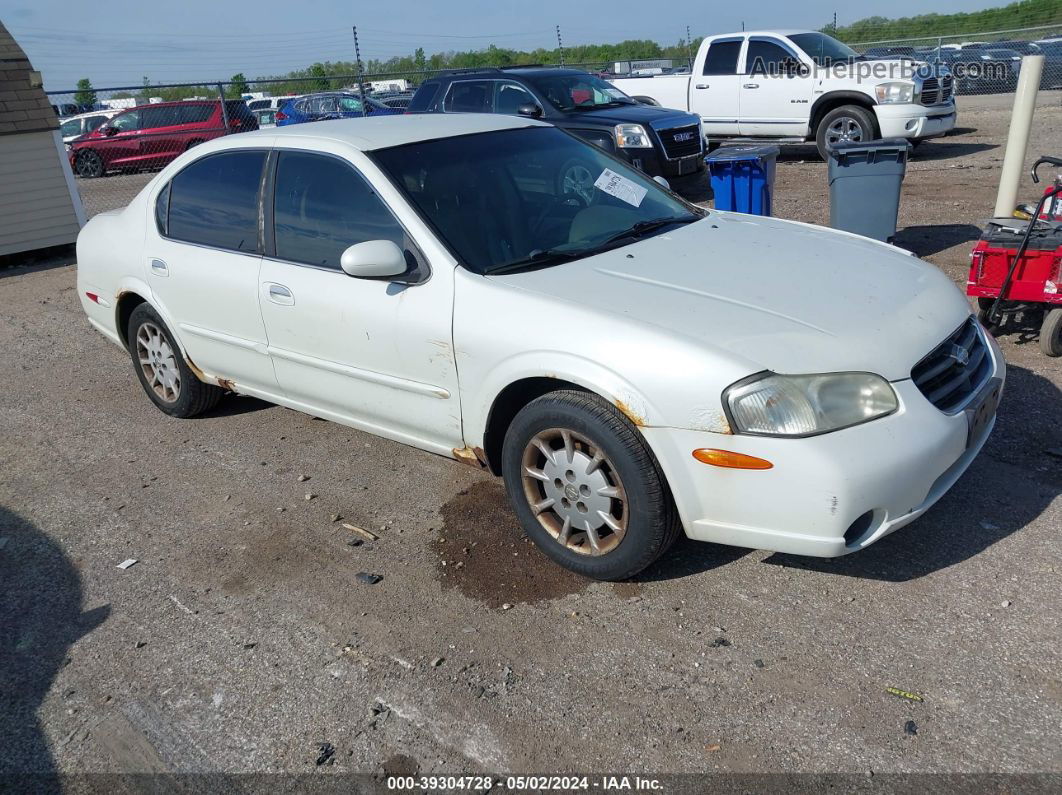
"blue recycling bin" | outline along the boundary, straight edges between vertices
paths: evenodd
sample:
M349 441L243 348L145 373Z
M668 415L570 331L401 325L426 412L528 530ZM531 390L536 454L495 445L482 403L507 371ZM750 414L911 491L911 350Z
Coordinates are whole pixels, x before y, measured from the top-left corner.
M765 216L772 215L772 198L779 147L771 145L745 145L719 148L705 158L709 171L716 209Z

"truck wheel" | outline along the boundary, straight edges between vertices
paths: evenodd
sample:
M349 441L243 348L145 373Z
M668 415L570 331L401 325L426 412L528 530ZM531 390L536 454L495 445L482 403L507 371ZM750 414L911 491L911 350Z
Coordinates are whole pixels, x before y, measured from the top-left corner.
M603 580L626 580L646 568L673 544L681 529L668 485L654 456L635 426L615 407L593 394L575 391L557 391L532 401L517 414L505 435L502 453L502 468L507 494L527 535L548 556L562 566L587 577Z
M873 140L878 137L875 121L871 112L859 105L845 105L830 111L820 120L816 133L816 143L819 153L823 160L828 160L827 144L834 144L846 142L860 142Z
M1047 311L1041 328L1039 342L1042 352L1046 355L1052 357L1062 357L1062 306Z

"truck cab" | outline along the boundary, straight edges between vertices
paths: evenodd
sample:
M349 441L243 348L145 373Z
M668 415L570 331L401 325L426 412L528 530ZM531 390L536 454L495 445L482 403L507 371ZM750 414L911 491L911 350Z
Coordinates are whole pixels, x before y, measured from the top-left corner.
M702 41L690 76L671 75L637 78L614 78L612 82L630 95L651 104L686 109L700 116L704 135L709 141L738 139L795 142L814 140L824 156L827 144L897 137L918 141L948 133L956 124L952 76L944 66L932 66L906 58L869 59L823 33L811 31L753 31L712 36Z

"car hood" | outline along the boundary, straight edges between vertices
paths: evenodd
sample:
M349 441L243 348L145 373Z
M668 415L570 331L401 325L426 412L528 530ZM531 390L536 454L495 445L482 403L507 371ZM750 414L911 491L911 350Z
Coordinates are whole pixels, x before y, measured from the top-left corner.
M647 124L672 123L680 124L684 122L691 124L699 124L699 118L682 111L637 103L604 108L597 110L573 111L563 114L567 120L580 120L604 124L635 123Z
M855 235L804 224L754 216L713 212L702 221L588 258L533 271L490 277L511 287L543 294L613 316L618 315L725 352L746 362L750 373L765 370L789 374L852 371L874 372L892 380L908 379L912 367L964 321L971 311L965 297L941 271L902 250Z

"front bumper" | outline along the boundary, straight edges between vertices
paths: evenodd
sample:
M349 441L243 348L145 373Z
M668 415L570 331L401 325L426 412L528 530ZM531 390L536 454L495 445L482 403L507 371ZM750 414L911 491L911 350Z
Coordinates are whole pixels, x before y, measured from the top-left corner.
M956 104L952 101L945 104L927 107L915 104L889 105L876 105L874 108L882 138L896 138L923 139L945 135L955 127L957 122Z
M861 549L920 517L959 479L983 446L995 422L994 415L968 440L970 423L964 411L947 416L927 401L910 379L893 383L901 406L893 415L848 429L801 439L771 438L663 428L642 428L669 481L686 534L696 540L819 557L836 557ZM701 464L691 457L693 449L718 448L767 459L775 465L769 470L726 469ZM1001 391L1006 368L997 345L989 343L994 366L989 383ZM846 541L845 532L855 528Z

